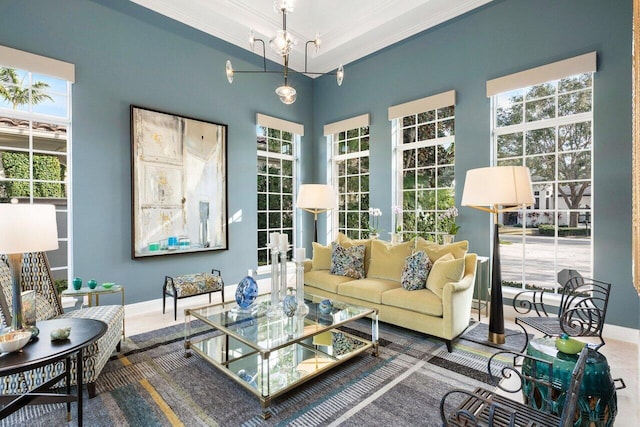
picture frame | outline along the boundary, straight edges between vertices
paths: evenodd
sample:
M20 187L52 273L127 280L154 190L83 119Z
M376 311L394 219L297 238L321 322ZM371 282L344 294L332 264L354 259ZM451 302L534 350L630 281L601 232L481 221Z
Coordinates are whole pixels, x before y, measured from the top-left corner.
M227 125L131 105L130 109L131 127L131 154L132 236L131 241L132 259L208 251L228 250L227 160Z

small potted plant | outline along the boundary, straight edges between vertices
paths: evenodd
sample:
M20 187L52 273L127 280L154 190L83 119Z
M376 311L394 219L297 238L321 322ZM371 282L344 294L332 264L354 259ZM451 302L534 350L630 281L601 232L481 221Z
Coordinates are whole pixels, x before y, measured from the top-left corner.
M403 211L402 207L398 205L394 205L392 208L392 212L394 216L395 226L395 232L391 233L391 243L400 243L403 241L402 230L403 225L402 222L402 217Z
M379 233L380 231L378 227L379 225L379 219L382 215L381 209L377 208L369 208L368 212L370 217L369 224L369 228L370 238L375 239L379 238Z
M445 211L439 215L438 219L442 225L441 229L446 231L443 235L443 244L450 244L454 242L455 236L459 230L460 226L456 224L455 219L458 215L458 210L455 206L451 206Z

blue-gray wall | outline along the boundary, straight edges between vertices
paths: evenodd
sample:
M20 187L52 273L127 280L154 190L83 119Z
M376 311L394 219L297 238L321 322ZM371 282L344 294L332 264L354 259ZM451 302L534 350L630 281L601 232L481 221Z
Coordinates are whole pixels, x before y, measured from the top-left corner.
M322 125L364 113L371 114L370 139L371 205L387 210L381 221L381 228L391 230L392 183L391 160L392 153L391 126L386 112L389 106L454 89L456 93L456 201L459 206L466 170L490 165L490 103L486 95L486 80L593 51L598 53L598 71L595 75L594 134L595 181L594 266L595 277L614 283L607 323L639 328L639 298L632 285L631 232L631 158L632 147L631 94L632 0L496 0L486 6L345 67L345 81L339 89L330 77L314 81L314 139L317 159L326 159L326 145L322 132ZM470 240L471 250L483 255L489 255L490 216L473 209L461 208L459 238ZM318 169L318 178L325 178L325 171Z
M639 328L639 300L631 281L631 82L632 0L496 0L480 9L347 66L344 85L338 89L333 78L295 78L299 98L293 106L283 106L272 92L281 80L274 76L237 77L234 85L228 85L223 73L225 59L231 59L237 69L261 66L261 58L123 0L0 0L0 44L77 64L73 92L73 146L74 258L76 275L121 282L127 286L127 303L158 298L164 274L200 270L212 267L222 268L228 282L238 281L255 262L256 187L255 178L255 112L259 112L304 124L301 182L319 182L325 178L326 143L322 134L323 124L365 113L371 113L371 145L372 205L391 208L391 127L386 115L388 106L453 89L457 92L456 121L456 181L462 189L466 169L489 165L489 102L485 93L485 80L592 51L598 51L598 71L595 77L595 202L594 247L595 275L614 284L608 323ZM229 124L229 215L242 212L242 221L230 224L230 251L163 257L134 261L130 259L130 169L129 104ZM460 237L470 240L473 252L489 254L489 219L481 213L462 208ZM381 227L390 229L390 215L384 215ZM305 231L313 226L305 217Z
M237 69L259 69L263 65L260 57L142 8L127 0L37 0L17 1L1 0L0 5L0 44L73 63L76 67L76 81L73 87L73 219L75 276L122 283L126 286L126 303L161 298L164 275L221 269L226 282L235 283L246 275L247 269L256 267L256 112L304 124L307 135L312 135L312 83L311 78L295 76L293 80L299 98L292 108L279 102L274 90L282 81L275 75L251 76L237 75L233 85L228 84L224 70L226 60L231 59ZM228 213L239 219L229 225L229 250L195 254L166 256L131 260L131 235L130 104L220 123L228 124ZM303 180L311 158L309 153L302 156Z

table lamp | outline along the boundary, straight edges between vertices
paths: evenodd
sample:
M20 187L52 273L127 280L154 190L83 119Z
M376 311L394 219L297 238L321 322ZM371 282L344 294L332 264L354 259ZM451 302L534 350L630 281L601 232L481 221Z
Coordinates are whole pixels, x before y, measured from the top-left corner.
M53 205L0 203L0 253L6 254L12 276L12 314L10 325L12 330L22 329L21 277L22 265L22 254L29 252L38 252L58 249L58 237L55 208Z
M336 205L336 196L332 186L323 184L304 184L301 185L297 196L296 207L312 213L314 214L314 242L317 242L317 222L318 214L330 210L335 209Z
M505 343L503 305L502 298L499 250L498 214L503 212L516 210L534 203L529 168L522 166L498 166L467 170L461 205L467 206L492 213L494 217L491 292L489 328L489 341L498 344Z

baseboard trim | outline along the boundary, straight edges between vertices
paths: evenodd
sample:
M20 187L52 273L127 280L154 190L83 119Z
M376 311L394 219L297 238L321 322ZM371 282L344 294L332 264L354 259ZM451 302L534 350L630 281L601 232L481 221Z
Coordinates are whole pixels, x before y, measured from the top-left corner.
M619 326L615 325L605 324L603 331L603 335L604 339L612 339L629 343L637 345L640 341L640 330L626 327Z

